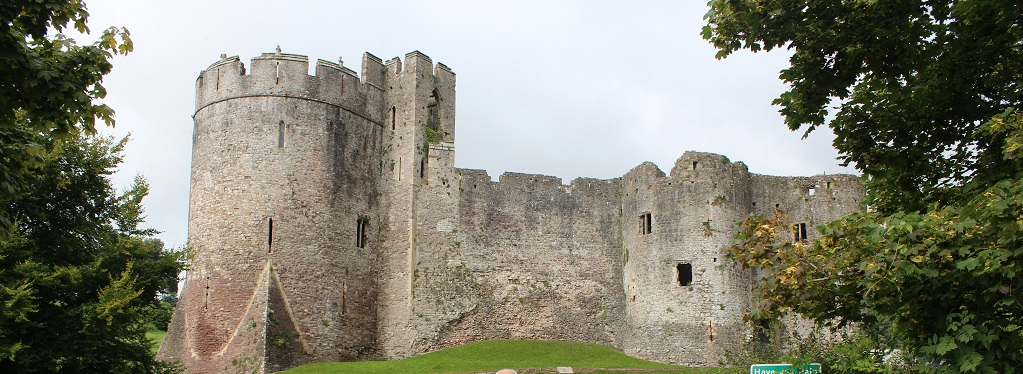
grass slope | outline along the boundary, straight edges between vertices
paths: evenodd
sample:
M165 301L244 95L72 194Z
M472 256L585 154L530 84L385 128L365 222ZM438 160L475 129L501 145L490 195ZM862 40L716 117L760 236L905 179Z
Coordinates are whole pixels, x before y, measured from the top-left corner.
M155 330L151 330L146 332L146 337L150 340L151 344L151 350L153 354L157 353L163 338L167 334L165 331Z
M451 373L492 372L505 368L521 369L526 368L554 368L560 366L567 366L575 368L627 368L644 369L675 368L680 371L668 371L679 373L717 373L717 369L692 369L642 360L625 355L608 347L596 344L558 341L536 341L496 340L468 344L450 348L403 360L391 361L376 361L333 363L315 363L301 366L284 372L290 374L333 373Z

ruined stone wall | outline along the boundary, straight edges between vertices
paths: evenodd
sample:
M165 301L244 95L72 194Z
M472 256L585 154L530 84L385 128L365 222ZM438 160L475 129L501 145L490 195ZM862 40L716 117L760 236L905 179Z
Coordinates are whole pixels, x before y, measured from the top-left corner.
M865 194L862 183L857 176L839 174L837 175L818 175L807 177L788 177L753 175L751 210L757 214L770 215L777 209L789 215L793 223L806 223L809 240L818 236L815 226L835 220L847 214L861 210L860 204Z
M175 317L160 356L185 363L194 372L233 371L247 369L274 371L311 361L348 360L366 356L375 344L375 334L363 326L376 324L374 270L376 255L369 250L378 236L368 232L369 243L360 248L355 244L358 218L372 216L376 213L375 174L379 171L380 120L367 111L367 102L381 101L379 90L359 84L353 73L337 64L319 61L316 76L309 76L306 57L276 53L253 58L251 75L237 58L224 58L203 72L197 82L189 227L190 246L196 253Z
M484 171L459 169L461 177L457 241L447 260L447 270L457 276L445 282L432 282L428 293L418 297L429 297L441 305L451 305L454 312L443 316L451 321L442 329L436 345L442 347L489 339L544 339L594 342L618 346L623 322L623 300L621 288L619 217L620 209L619 180L576 179L570 186L563 186L559 178L536 175L509 173L502 175L499 182L493 182Z

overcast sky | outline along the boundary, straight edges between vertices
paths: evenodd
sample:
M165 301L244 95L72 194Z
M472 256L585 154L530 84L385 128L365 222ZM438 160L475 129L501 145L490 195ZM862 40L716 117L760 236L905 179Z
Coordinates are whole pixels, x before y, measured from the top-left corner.
M343 56L346 66L361 72L361 54L367 51L385 60L417 50L450 67L457 74L456 167L486 169L493 179L507 171L554 175L568 182L577 177L617 178L644 161L652 161L667 173L686 149L718 153L746 163L754 174L805 175L855 172L838 166L830 132L818 130L807 139L787 130L771 102L786 86L776 78L789 57L784 51L765 54L738 53L725 60L714 60L715 50L699 36L706 10L705 0L665 1L323 1L181 1L87 0L93 34L79 42L91 42L107 26L128 27L136 51L114 59L114 70L103 82L109 93L105 102L116 110L117 127L104 132L120 136L133 134L115 184L123 189L139 173L151 182L151 194L145 201L149 226L163 232L158 236L171 246L183 246L186 240L194 84L199 73L224 54L237 55L245 62L280 45L283 51L333 61Z

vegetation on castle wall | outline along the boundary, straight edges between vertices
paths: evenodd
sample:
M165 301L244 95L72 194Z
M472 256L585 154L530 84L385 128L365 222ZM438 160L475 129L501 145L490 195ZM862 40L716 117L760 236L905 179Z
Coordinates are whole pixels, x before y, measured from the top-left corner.
M886 330L894 345L915 356L918 370L928 372L1017 372L1023 363L1023 316L1020 312L1023 265L1023 114L1018 110L1023 107L1023 4L1012 1L979 0L911 1L806 1L712 0L703 35L719 49L718 58L745 48L754 52L784 47L792 51L791 64L780 76L791 87L776 100L789 128L809 132L826 125L836 134L834 144L845 163L855 166L864 176L869 210L819 227L820 237L812 243L793 243L784 214L746 219L730 255L745 266L760 268L766 277L759 287L760 306L753 314L756 319L794 311L823 324L849 325Z

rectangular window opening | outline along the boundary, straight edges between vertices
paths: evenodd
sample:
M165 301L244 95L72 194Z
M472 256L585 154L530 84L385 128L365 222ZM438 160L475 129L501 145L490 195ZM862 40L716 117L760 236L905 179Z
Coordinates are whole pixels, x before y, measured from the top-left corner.
M273 219L269 217L268 222L268 253L272 253L273 235Z
M644 213L639 216L640 232L641 235L644 235L652 233L652 224L651 213Z
M691 285L693 280L693 273L692 264L687 262L679 262L676 266L676 271L677 279L679 286L687 287Z
M364 217L360 217L357 221L356 244L356 248L366 248L368 223L369 219Z
M278 128L279 132L278 137L278 147L280 148L284 148L285 146L285 140L286 126L284 122L285 121L280 121L279 124Z
M806 223L798 223L793 225L794 238L796 242L804 242L808 239L807 234Z

